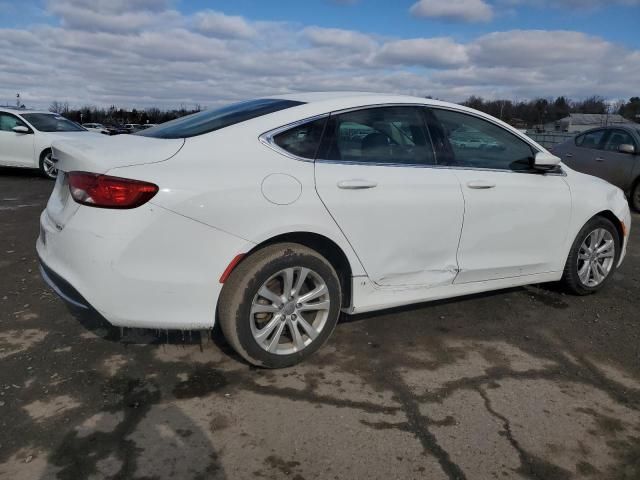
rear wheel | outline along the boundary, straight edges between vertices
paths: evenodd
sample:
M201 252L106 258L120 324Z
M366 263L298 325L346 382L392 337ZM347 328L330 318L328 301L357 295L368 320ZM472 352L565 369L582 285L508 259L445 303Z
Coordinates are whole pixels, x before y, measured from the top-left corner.
M52 159L52 150L44 150L40 156L40 160L39 165L40 173L45 177L51 179L56 179L58 171L54 162Z
M619 256L620 240L618 232L611 221L603 217L595 217L584 226L576 238L569 254L562 279L562 283L573 293L580 295L586 295L601 289L615 271L617 260Z
M256 252L239 264L226 282L220 298L218 316L222 330L227 340L236 351L250 363L269 368L280 368L293 365L308 357L323 345L335 327L340 313L341 299L340 281L332 265L316 251L299 244L287 243L268 246Z

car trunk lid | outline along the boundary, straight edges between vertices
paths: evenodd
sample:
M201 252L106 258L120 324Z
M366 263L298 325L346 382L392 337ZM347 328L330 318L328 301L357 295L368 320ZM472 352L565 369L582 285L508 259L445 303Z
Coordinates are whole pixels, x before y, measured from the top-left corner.
M56 140L52 146L52 156L55 160L59 173L52 193L47 204L46 211L47 216L52 225L58 230L62 230L66 224L78 209L80 205L74 201L70 194L68 179L68 171L84 171L94 173L105 173L112 169L119 167L162 162L174 156L184 146L184 139L160 139L128 135L109 137L96 134Z
M86 171L94 173L105 173L113 168L160 162L167 160L176 154L184 146L185 139L162 139L132 135L105 136L96 134L73 137L68 137L54 141L52 147L52 151L58 170L65 172L74 171Z

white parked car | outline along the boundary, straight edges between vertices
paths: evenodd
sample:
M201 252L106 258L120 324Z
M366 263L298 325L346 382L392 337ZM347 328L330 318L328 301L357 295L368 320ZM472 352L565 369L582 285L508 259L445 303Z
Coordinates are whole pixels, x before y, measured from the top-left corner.
M83 127L88 130L103 134L108 135L110 134L109 130L103 125L99 123L83 123L82 126Z
M61 173L42 218L37 248L45 280L67 301L79 308L93 308L116 326L162 329L207 329L219 321L229 343L249 362L270 368L295 364L319 348L333 331L340 312L357 313L534 283L561 281L576 294L593 293L605 284L625 255L630 225L630 211L623 191L597 178L575 172L525 135L492 117L461 106L420 98L373 94L296 94L246 102L190 115L131 136L56 142L53 151ZM477 130L502 148L486 150L459 149L449 139L460 128Z
M55 179L57 172L56 166L51 157L51 144L55 139L82 137L88 133L86 129L75 123L57 114L44 111L37 111L0 107L0 166L31 168L38 168L44 176Z

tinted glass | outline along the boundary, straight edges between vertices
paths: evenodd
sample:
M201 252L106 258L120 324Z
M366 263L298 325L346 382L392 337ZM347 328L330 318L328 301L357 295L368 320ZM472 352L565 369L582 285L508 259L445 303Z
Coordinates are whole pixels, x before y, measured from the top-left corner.
M299 105L304 103L288 100L266 99L258 99L234 104L213 110L209 110L189 115L137 133L138 135L151 137L172 139L193 137L214 131L255 118Z
M319 145L327 118L323 118L318 120L294 127L275 136L274 141L279 147L296 156L308 159L314 159Z
M437 158L437 163L446 165L481 168L519 170L531 170L535 154L530 145L504 128L478 117L463 113L445 110L429 109L426 113L427 121Z
M632 137L629 133L623 130L611 130L605 142L603 149L607 151L612 151L617 152L620 145L626 144L635 146L635 142Z
M423 117L418 109L413 107L388 107L367 109L331 116L326 128L323 150L319 157L324 159L373 163L415 164L434 164L433 150L427 135Z
M0 131L11 132L15 126L26 126L18 118L10 114L4 113L0 113Z
M43 132L62 132L85 131L85 129L79 125L57 114L37 113L26 113L21 115L37 130Z
M598 130L586 133L581 135L577 137L575 141L576 145L584 148L599 149L605 133L605 130Z

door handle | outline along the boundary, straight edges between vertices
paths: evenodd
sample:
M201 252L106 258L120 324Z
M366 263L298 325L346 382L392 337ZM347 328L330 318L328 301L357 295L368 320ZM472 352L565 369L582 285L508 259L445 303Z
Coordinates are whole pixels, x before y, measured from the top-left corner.
M600 157L596 157L595 161L596 160L598 162L604 162L604 158Z
M493 188L497 185L496 184L491 182L480 180L476 180L474 181L470 181L467 183L467 187L471 189L489 189Z
M355 179L349 180L344 180L337 183L338 188L343 189L348 189L355 190L375 188L377 186L377 182L367 180Z
M573 154L571 153L567 153L564 155L568 158L572 158L573 156Z

